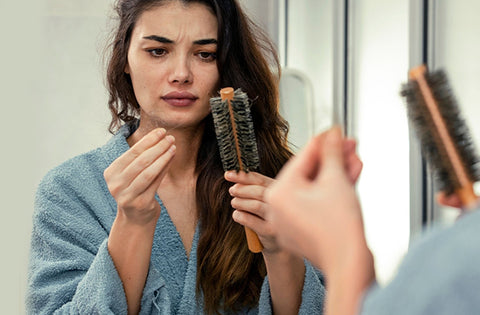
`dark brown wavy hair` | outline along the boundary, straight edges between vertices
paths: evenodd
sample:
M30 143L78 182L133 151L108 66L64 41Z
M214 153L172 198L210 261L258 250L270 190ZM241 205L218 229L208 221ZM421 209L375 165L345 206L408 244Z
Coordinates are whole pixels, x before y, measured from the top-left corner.
M231 198L227 190L233 185L225 180L218 148L212 118L209 114L205 119L205 128L197 158L196 169L198 176L196 187L196 196L200 228L200 237L197 249L197 297L202 298L206 313L213 314L222 311L237 311L244 308L253 308L257 306L262 284L266 273L265 263L261 254L253 254L248 250L243 227L232 220ZM216 16L218 24L217 66L220 74L218 86L240 88L251 97L251 109L260 158L260 173L273 178L292 154L287 143L288 123L280 116L278 108L279 102L278 80L280 73L280 68L277 55L272 44L264 34L244 13L236 0L175 0L187 5L193 2L205 4ZM109 106L112 116L109 129L113 134L121 125L135 122L138 118L140 108L135 96L129 75L124 73L131 34L136 22L142 13L171 0L117 0L116 7L119 19L118 27L111 43L107 74L107 86L109 90Z

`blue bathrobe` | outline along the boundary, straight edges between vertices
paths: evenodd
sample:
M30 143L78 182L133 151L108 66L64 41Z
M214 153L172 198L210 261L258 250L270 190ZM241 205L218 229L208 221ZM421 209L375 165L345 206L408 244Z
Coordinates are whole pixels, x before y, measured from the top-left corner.
M127 314L127 305L122 283L107 249L107 239L117 212L116 202L109 192L102 173L112 162L129 149L126 139L135 129L125 125L106 145L67 161L47 174L40 183L36 196L31 243L30 260L26 304L28 314ZM161 215L156 227L149 270L141 302L141 314L203 314L203 300L196 298L196 259L199 230L197 225L189 260L187 257L182 241L161 200L157 198L162 208ZM319 272L307 262L300 314L322 314L325 291L323 278ZM267 276L262 287L258 308L242 310L241 314L272 314L271 301Z
M374 284L366 293L363 300L360 315L406 315L467 315L480 314L480 208L460 217L453 225L447 228L436 227L429 231L421 238L415 241L399 267L396 275L385 288Z

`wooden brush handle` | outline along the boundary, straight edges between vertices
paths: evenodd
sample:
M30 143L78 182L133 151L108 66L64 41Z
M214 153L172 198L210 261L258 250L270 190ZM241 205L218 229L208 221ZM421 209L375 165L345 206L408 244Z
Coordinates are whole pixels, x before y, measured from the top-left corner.
M234 89L231 87L225 87L220 90L220 95L222 100L233 100L234 94Z
M250 251L254 253L258 253L263 250L263 246L260 241L257 234L254 231L247 227L245 227L245 231L248 247ZM225 87L220 90L221 100L228 100L229 104L233 100L235 90L231 87ZM233 111L232 106L229 105L230 117L232 126L235 126L235 121L233 115ZM238 157L241 156L236 133L234 133L235 141L235 145ZM244 169L241 159L239 158L240 171Z
M263 246L259 239L257 234L252 230L249 228L245 226L245 232L247 240L248 247L250 251L254 253L258 253L262 251L263 250Z

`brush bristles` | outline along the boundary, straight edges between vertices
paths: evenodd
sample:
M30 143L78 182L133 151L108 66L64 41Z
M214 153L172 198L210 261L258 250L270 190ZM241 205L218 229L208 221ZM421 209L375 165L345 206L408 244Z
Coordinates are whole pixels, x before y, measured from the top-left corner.
M411 80L408 83L403 85L401 93L406 99L408 116L421 143L422 154L429 163L430 168L433 172L441 189L448 194L452 193L461 186L438 132L418 85L417 81ZM464 120L461 116L460 109L454 96L444 71L440 70L425 74L425 78L429 87L438 106L439 111L463 165L467 175L472 182L480 181L480 174L478 168L479 161L470 132Z
M238 89L234 93L233 100L229 102L233 110L233 124L230 114L229 104L227 100L222 100L221 97L214 97L210 99L210 104L222 162L225 171L232 170L242 170L246 172L258 170L259 162L258 150L253 127L254 128L247 94ZM237 146L236 141L238 141L238 147L240 151L240 161L237 152Z

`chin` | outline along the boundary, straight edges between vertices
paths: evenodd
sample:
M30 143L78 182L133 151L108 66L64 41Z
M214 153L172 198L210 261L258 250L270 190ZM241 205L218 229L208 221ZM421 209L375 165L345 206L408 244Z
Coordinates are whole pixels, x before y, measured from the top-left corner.
M161 127L165 128L166 130L179 129L198 129L203 128L204 120L195 120L175 119L174 119L166 121L166 120L161 121L157 121L158 126Z
M195 128L199 128L203 127L204 119L209 115L210 111L206 111L202 113L197 112L195 113L191 110L180 110L182 111L174 110L170 110L166 111L162 110L157 112L150 112L149 114L143 113L141 120L150 121L154 128L162 127L168 130L171 129Z

